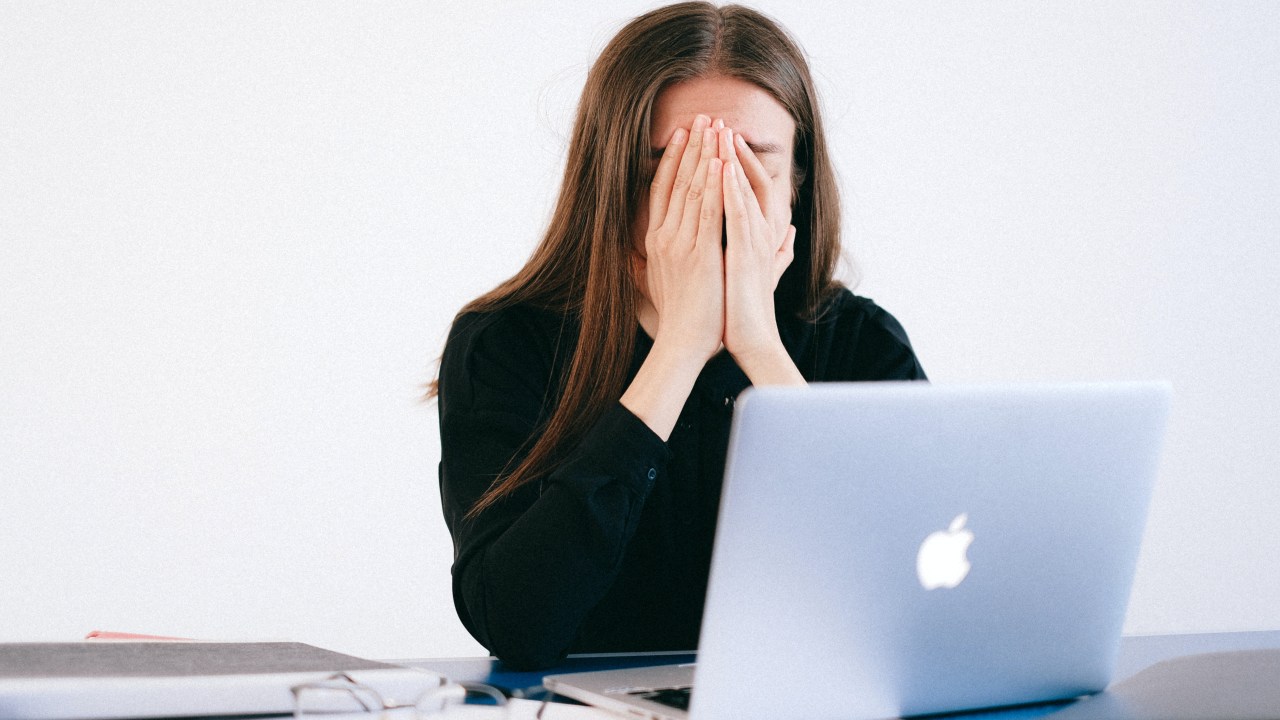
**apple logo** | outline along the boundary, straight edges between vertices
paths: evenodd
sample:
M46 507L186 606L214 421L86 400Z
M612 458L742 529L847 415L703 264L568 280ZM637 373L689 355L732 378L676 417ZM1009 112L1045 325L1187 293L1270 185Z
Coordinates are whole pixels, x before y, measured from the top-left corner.
M970 571L971 564L966 556L967 551L974 538L974 534L963 526L967 521L967 513L961 513L950 524L948 530L932 532L920 546L917 558L917 574L922 587L927 590L942 588L954 588L964 580Z

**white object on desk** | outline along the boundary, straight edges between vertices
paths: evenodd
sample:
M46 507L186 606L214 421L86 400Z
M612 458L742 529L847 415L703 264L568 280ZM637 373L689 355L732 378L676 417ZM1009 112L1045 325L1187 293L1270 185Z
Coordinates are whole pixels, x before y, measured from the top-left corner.
M349 656L300 643L90 642L72 643L24 643L0 644L0 717L15 720L66 720L284 714L293 713L295 686L326 680L339 671L388 698L414 699L441 683L439 674Z

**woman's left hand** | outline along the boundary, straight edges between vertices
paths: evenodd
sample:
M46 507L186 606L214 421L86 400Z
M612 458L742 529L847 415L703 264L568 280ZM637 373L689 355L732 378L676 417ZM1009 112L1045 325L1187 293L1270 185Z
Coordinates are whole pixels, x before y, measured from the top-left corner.
M779 335L774 309L774 291L784 271L792 263L796 229L790 222L789 185L774 180L739 135L727 128L718 131L719 154L723 162L723 183L726 242L724 254L725 280L725 314L724 345L750 378L752 367L788 358Z

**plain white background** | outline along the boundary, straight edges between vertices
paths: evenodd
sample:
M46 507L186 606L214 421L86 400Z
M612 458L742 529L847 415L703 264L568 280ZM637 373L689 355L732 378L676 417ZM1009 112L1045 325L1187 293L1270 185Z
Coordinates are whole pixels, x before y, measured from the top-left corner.
M376 658L480 654L454 616L449 589L451 547L437 503L435 407L418 403L454 311L516 270L536 243L556 192L570 120L588 66L609 36L650 3L419 2L94 3L4 1L0 11L0 640L73 640L96 628L218 639L290 638ZM1280 5L1268 2L760 3L805 45L818 80L844 192L850 280L902 320L934 381L1168 378L1176 401L1126 629L1138 633L1280 628L1280 573L1275 572L1280 456L1280 321L1275 298L1280 259Z

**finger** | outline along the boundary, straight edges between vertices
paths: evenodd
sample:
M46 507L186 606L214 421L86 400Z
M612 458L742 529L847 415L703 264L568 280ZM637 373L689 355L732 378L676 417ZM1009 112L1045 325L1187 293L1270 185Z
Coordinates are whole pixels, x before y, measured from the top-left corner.
M735 135L731 129L726 128L717 131L718 155L722 161L727 164L738 160L734 146L734 139Z
M700 248L709 248L713 246L718 251L721 245L724 210L722 184L723 162L718 158L710 158L708 164L705 193L702 200L696 245Z
M744 163L736 163L735 166L738 172L738 180L743 189L744 201L746 204L746 211L749 218L757 217L761 220L765 219L761 203L758 196L758 193L750 183L749 176L745 176L746 167ZM737 157L741 158L744 156L740 155Z
M772 181L767 170L740 134L735 137L735 147L739 161L746 173L747 178L755 194L760 195L767 193Z
M747 237L750 232L750 218L748 214L746 195L751 195L744 187L739 166L735 163L725 163L723 172L724 194L724 209L729 242L736 243L742 238Z
M700 157L687 192L680 193L684 207L680 221L677 237L684 244L691 245L696 242L699 229L703 200L706 194L707 172L710 162L714 158L710 156L714 148L712 132L709 128L702 131L703 136L700 145ZM674 214L676 197L673 196L672 205L668 212L670 218Z
M675 177L685 145L689 139L689 132L683 128L677 128L669 140L656 169L650 188L650 210L649 217L660 223L665 216Z
M688 192L692 186L702 153L706 130L711 122L706 115L698 115L695 119L687 142L681 157L672 187L666 212L662 215L652 216L655 222L679 222L683 216Z
M771 193L777 193L777 181L769 175L769 171L741 135L736 135L734 144L740 167L746 172L746 181L751 186L752 191L749 203L754 211L759 213L758 218L770 227L770 237L780 245L785 238L785 229L790 219L790 203L788 198L780 197L771 197Z

